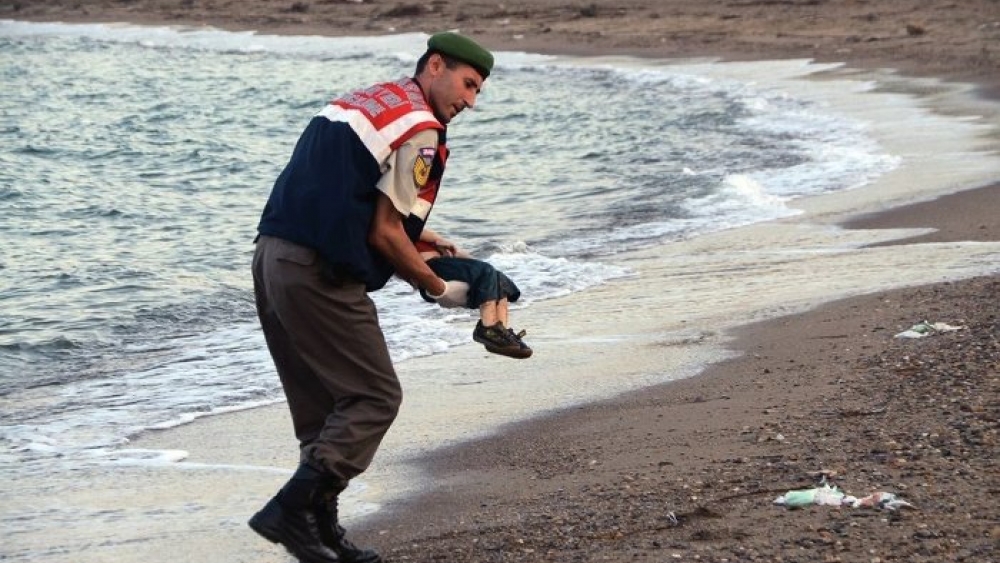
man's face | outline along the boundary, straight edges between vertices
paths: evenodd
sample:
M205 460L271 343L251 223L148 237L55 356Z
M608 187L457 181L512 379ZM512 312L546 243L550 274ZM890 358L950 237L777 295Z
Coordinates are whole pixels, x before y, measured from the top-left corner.
M481 75L472 67L463 63L459 63L452 69L448 69L440 55L433 54L426 65L430 76L427 97L435 116L444 124L449 123L455 116L466 108L473 107L483 82Z

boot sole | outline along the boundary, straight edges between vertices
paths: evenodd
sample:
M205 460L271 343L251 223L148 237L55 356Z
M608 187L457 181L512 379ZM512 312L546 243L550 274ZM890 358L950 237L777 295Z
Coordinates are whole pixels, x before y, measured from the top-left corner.
M531 349L520 348L514 349L494 346L487 343L482 343L488 352L517 359L524 359L528 358L533 354Z
M306 551L297 549L293 542L286 542L281 532L264 526L253 516L248 522L249 527L260 536L272 543L283 546L290 554L302 563L336 563L340 558L332 560L327 558L315 557Z
M263 526L257 519L256 515L248 521L248 526L256 533L272 543L278 544L282 544L279 534L272 530Z
M525 359L530 357L533 352L531 348L520 348L504 347L498 346L487 340L473 335L473 339L474 341L483 345L487 351L492 353L518 359Z

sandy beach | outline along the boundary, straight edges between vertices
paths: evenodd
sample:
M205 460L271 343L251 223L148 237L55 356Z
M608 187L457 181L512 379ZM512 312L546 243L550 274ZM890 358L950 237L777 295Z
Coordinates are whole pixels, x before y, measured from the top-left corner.
M156 24L210 25L227 29L330 35L363 35L457 29L474 36L493 48L568 54L631 54L662 57L724 57L728 59L802 58L849 63L856 66L896 68L914 74L992 82L994 87L1000 70L1000 6L993 0L931 3L918 0L781 0L743 0L717 3L692 0L569 1L565 0L477 1L436 0L428 3L362 0L303 1L283 0L73 0L55 0L46 2L6 1L0 8L0 18L72 21L121 21Z
M371 486L397 486L412 493L351 526L352 539L379 549L389 561L525 562L656 561L990 562L1000 560L1000 417L1000 277L994 275L930 284L916 278L888 291L855 295L741 327L725 338L736 355L695 376L555 413L422 457L419 483L379 483L378 458L371 471ZM454 2L408 3L191 0L55 1L2 3L0 18L46 21L205 25L279 33L372 34L457 28L497 49L569 54L604 54L742 60L781 58L845 63L840 72L878 79L880 90L905 90L942 115L979 115L990 130L979 140L986 151L1000 148L1000 1L977 0L939 4L906 0L836 2L817 0L707 2L638 0L591 2ZM190 462L218 468L190 479L122 468L131 485L107 505L129 504L156 513L152 498L192 487L191 513L224 523L217 529L157 530L166 545L183 545L171 560L206 561L205 545L221 546L212 555L239 561L284 561L283 554L250 533L244 522L284 476L240 469L245 464L291 468L295 455L283 404L208 419L140 439L136 447L188 450ZM921 202L868 202L866 215L814 211L818 222L866 234L874 256L926 252L928 260L974 244L989 252L1000 239L1000 174L998 167L984 183L933 178L939 192ZM634 318L605 292L595 290L591 307L611 319L606 324L578 322L564 340L552 339L549 353L517 367L527 384L568 369L610 373L619 365L635 371L660 369L656 348L685 343L639 342L618 347L603 342L593 366L574 361L625 326L656 333L656 299L645 299L642 318ZM819 506L790 510L771 503L787 490L815 487L824 476L853 496L890 491L914 505L897 511ZM484 361L481 351L470 348L408 364L406 370L485 370L484 378L505 376L513 366ZM525 310L528 326L556 325L564 311L581 319L580 306L558 303ZM915 339L893 337L924 319L962 328ZM647 285L669 283L652 252L634 258ZM947 101L958 83L971 85L962 109ZM114 490L117 476L104 474L92 491ZM635 283L623 294L639 300L641 285ZM109 560L106 552L73 561Z

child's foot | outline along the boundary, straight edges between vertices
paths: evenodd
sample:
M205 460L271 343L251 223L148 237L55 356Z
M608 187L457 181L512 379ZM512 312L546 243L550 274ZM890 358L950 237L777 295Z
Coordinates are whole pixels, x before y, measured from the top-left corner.
M526 334L524 330L517 334L511 329L505 327L499 322L491 326L483 326L482 321L478 322L473 334L473 340L484 345L487 351L519 359L529 358L532 354L532 350L520 339Z

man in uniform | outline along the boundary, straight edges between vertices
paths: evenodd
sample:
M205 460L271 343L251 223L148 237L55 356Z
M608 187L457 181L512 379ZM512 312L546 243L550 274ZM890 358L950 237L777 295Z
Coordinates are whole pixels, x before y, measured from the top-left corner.
M252 268L258 316L286 396L301 454L299 468L278 493L249 522L250 527L268 540L284 545L294 556L307 563L380 563L377 553L351 545L338 521L337 496L368 466L401 405L401 390L369 291L380 290L394 273L411 282L444 307L466 307L468 285L441 279L427 265L415 248L436 198L448 153L445 127L460 111L472 107L493 66L493 55L467 37L448 32L432 35L412 77L375 85L335 99L313 117L296 144L288 164L277 178L261 217Z

